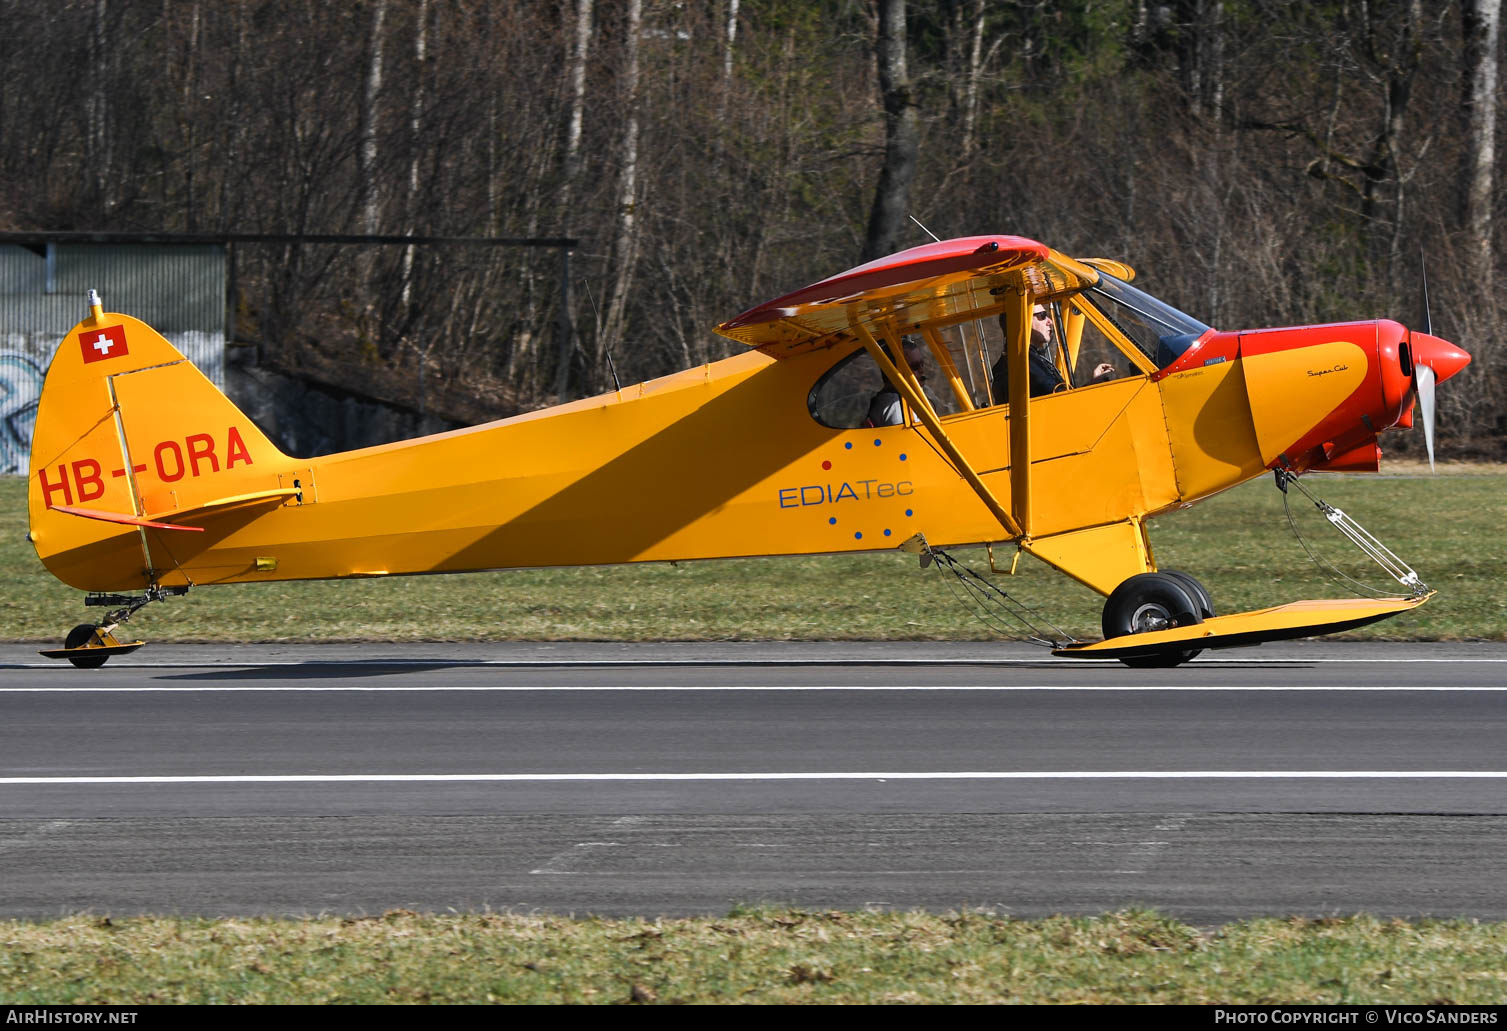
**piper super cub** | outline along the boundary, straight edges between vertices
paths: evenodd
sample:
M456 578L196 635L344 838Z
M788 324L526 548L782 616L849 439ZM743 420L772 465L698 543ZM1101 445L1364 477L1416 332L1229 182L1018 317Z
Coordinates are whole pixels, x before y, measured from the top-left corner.
M116 639L118 626L149 600L212 584L890 549L901 544L930 558L963 544L1012 544L1104 595L1103 642L1055 641L1056 655L1117 658L1130 665L1173 665L1210 649L1362 626L1421 604L1432 594L1405 570L1406 597L1312 601L1217 617L1208 592L1187 573L1157 570L1145 522L1267 472L1293 477L1310 470L1376 471L1379 432L1423 415L1431 462L1435 387L1470 362L1463 349L1391 320L1235 332L1215 330L1131 285L1135 272L1118 261L1072 258L1021 236L979 236L936 242L877 260L759 305L715 328L749 350L714 363L597 396L465 429L306 460L285 455L160 334L131 316L107 313L91 291L88 316L60 343L47 374L35 422L29 477L30 538L49 572L116 611L70 632L63 648L42 653L88 668L141 644Z

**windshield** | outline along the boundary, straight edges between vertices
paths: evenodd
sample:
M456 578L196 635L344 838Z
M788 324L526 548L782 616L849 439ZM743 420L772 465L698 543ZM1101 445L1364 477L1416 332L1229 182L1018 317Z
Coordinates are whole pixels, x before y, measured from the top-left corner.
M1160 368L1170 365L1207 331L1210 327L1121 280L1101 271L1099 282L1079 296L1089 302Z

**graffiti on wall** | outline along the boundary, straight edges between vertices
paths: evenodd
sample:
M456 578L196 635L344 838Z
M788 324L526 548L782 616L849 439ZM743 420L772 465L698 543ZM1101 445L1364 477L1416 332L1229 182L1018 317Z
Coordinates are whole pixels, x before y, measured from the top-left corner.
M45 371L30 357L20 352L0 352L0 474L26 474L28 470L30 443Z

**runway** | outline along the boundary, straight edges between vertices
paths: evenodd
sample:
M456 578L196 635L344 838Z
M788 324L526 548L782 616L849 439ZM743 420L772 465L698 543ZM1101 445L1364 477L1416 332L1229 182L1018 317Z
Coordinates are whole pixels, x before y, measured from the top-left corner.
M984 908L1021 917L1151 905L1200 925L1263 914L1507 917L1503 883L1506 810L1507 645L1293 644L1211 654L1178 670L1136 671L1111 663L1064 661L1023 645L898 643L875 644L522 644L389 646L152 646L94 672L49 663L24 646L0 646L0 917L40 918L68 913L291 914L494 909L651 916L725 912L736 905L767 902L824 908Z

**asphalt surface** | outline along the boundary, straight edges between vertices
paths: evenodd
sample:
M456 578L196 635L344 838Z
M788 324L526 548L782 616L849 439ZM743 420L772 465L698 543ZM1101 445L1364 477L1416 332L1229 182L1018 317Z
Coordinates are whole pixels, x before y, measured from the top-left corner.
M1214 653L1173 671L1130 670L1116 663L1058 660L1025 645L885 644L149 647L95 671L72 670L19 646L0 646L0 917L40 918L75 912L201 914L376 914L392 908L657 915L725 912L738 904L949 909L968 906L1021 916L1151 905L1200 925L1263 914L1507 917L1507 750L1507 645L1296 644Z

